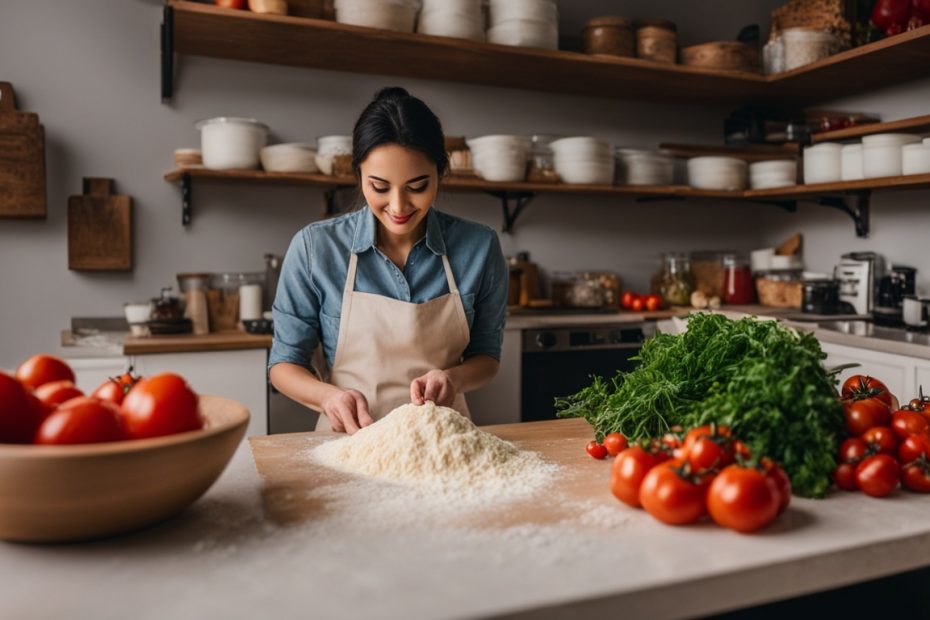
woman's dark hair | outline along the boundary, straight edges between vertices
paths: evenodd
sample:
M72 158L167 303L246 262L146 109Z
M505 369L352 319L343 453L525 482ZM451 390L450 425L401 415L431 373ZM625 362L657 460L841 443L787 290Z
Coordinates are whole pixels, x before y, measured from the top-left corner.
M395 144L423 152L436 166L441 178L448 168L448 156L445 148L443 131L439 119L422 100L412 96L403 88L389 87L379 91L360 116L353 130L353 170L359 176L360 166L372 149L387 144Z

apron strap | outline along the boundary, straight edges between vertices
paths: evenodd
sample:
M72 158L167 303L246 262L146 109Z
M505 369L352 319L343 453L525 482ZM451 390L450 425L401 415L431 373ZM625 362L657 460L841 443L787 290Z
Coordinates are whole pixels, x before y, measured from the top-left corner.
M345 299L348 295L354 291L357 268L357 260L358 256L353 251L350 255L347 272L346 281L344 287L344 291L343 295Z
M442 254L442 259L445 272L447 279L448 286L450 293L454 293L458 294L459 292L450 263L446 254Z

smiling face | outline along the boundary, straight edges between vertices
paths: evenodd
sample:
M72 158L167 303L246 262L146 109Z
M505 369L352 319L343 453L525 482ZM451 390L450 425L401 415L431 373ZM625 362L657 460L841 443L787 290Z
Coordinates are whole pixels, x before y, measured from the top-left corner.
M438 174L436 164L420 151L395 144L386 144L372 149L359 167L363 194L369 207L378 221L380 237L402 242L417 241L425 232L426 216L438 193Z

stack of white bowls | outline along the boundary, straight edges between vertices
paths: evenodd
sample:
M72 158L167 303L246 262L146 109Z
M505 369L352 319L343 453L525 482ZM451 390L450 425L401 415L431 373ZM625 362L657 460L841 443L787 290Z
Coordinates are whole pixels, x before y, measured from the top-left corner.
M424 34L482 41L485 39L481 6L481 0L423 0L423 5L418 19L417 32Z
M486 180L494 182L513 182L525 180L530 146L530 140L524 136L510 135L488 135L466 140L472 155L473 167L476 173Z
M554 163L556 171L565 183L574 184L594 184L609 185L613 183L615 168L615 161L612 146L608 141L590 137L569 137L553 141L550 145L554 158Z
M490 0L489 10L490 24L487 35L489 42L508 45L558 50L558 12L555 0Z
M723 156L702 156L689 159L687 163L689 185L695 188L713 190L745 190L748 184L747 161L738 158Z
M413 32L417 8L415 0L335 0L335 14L337 22L353 25L405 32Z
M764 189L791 186L795 185L797 180L797 163L793 160L771 160L756 162L749 165L750 185L751 189Z
M327 175L333 175L333 159L338 156L347 157L351 157L352 153L352 135L332 135L318 138L317 145L317 154L314 160L320 171Z
M299 143L284 143L261 148L260 156L263 169L270 172L317 172L316 158L317 152L314 145Z
M925 138L921 144L910 144L902 146L902 174L906 175L917 174L930 174L930 138Z
M862 138L863 151L863 174L865 178L873 178L895 176L900 176L903 172L902 150L905 145L918 143L922 140L919 135L900 133L885 133L869 135Z
M615 181L620 185L672 185L674 178L674 162L672 158L666 155L647 150L624 148L617 148L616 153L616 174Z

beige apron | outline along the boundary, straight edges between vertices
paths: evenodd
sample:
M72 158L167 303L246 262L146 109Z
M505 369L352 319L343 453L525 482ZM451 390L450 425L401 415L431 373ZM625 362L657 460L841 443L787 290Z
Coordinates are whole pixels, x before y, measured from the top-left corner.
M412 380L434 369L447 369L460 363L462 354L469 343L470 335L463 305L447 256L441 255L450 293L421 304L407 302L380 295L354 291L358 255L351 253L342 304L338 339L330 381L339 388L359 390L366 397L371 415L376 421L397 407L410 402L410 385ZM464 415L469 416L464 394L457 393L452 407ZM329 418L321 412L316 430L330 430Z

